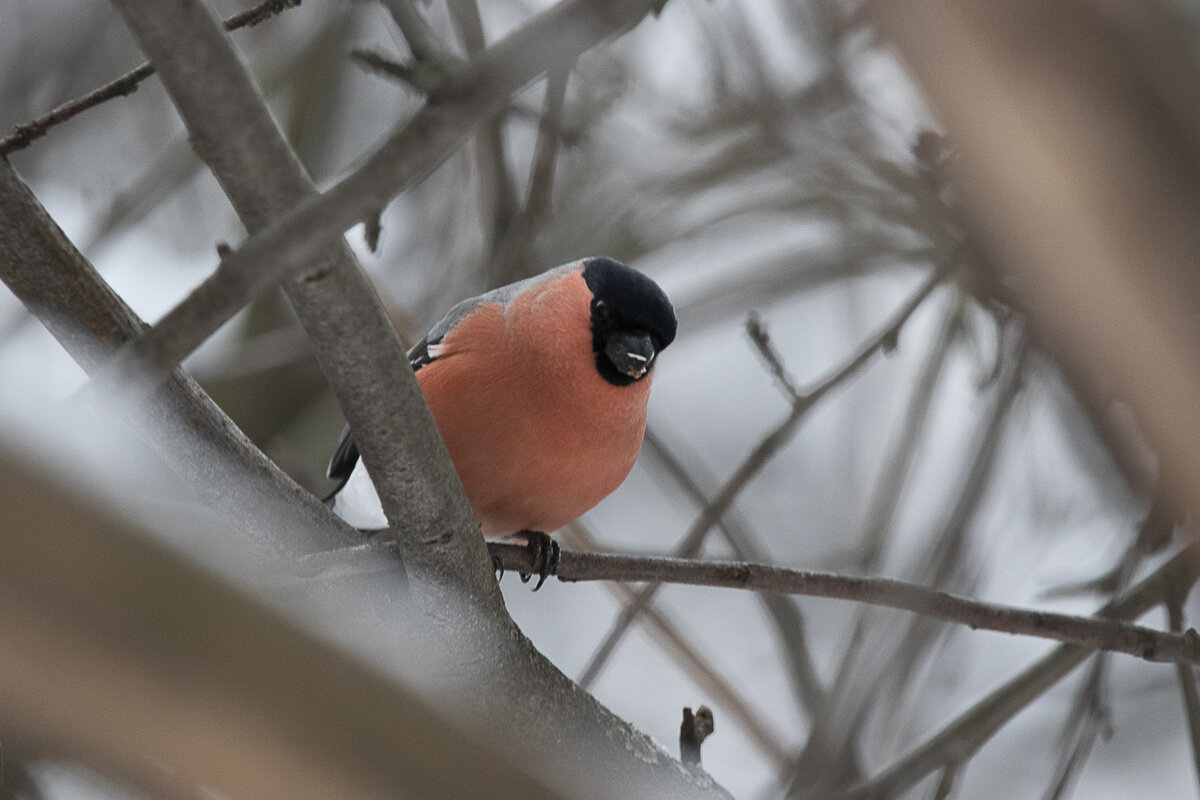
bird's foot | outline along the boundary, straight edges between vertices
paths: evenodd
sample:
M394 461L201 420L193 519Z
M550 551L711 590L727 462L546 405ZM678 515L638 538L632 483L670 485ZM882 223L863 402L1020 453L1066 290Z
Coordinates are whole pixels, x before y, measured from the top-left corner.
M492 567L498 582L502 579L505 572L505 569L501 557L497 554L493 552L490 555Z
M526 546L532 555L533 573L518 573L522 582L528 582L534 573L540 578L532 590L536 592L542 586L549 575L556 574L561 557L561 550L559 544L544 532L524 530L519 533L527 538Z

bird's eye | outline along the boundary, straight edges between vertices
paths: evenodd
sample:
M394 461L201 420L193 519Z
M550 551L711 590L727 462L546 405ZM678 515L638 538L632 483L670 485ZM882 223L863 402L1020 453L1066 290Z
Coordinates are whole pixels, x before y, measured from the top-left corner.
M600 318L605 318L608 314L608 306L603 300L595 299L592 303L592 312L595 317Z

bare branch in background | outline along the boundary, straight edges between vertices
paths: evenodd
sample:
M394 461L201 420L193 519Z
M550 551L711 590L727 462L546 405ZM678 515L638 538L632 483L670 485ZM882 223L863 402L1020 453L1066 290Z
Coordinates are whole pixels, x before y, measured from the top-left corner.
M449 58L449 53L412 0L382 0L404 38L415 61L419 63L437 62L444 61Z
M0 141L0 155L5 155L25 148L46 134L50 128L62 123L108 100L128 95L137 90L139 84L155 72L154 66L148 62L86 95L58 106L46 115L17 126ZM302 0L265 0L254 7L228 17L223 23L225 31L233 31L244 27L256 25L287 9L299 6Z
M759 597L774 624L790 666L789 672L804 712L812 713L824 703L825 692L813 661L804 618L796 604L789 598L769 593L760 593ZM688 472L683 463L658 436L654 430L648 427L645 435L644 450L654 453L699 507L707 507L711 501ZM735 515L731 511L723 516L717 527L737 559L744 561L768 561L768 554L756 542L750 531L734 519ZM650 603L643 613L653 613L655 607ZM631 589L626 602L632 601L636 596Z
M531 265L531 245L538 225L550 211L556 164L559 151L563 108L570 71L570 67L562 66L548 70L543 112L539 120L537 136L524 206L511 222L495 249L493 270L494 282L502 285L523 277Z
M872 10L935 104L957 153L955 169L971 221L998 263L1004 265L1038 331L1083 376L1087 391L1103 396L1108 386L1131 407L1158 456L1171 496L1200 519L1200 420L1193 398L1200 396L1200 329L1195 312L1200 300L1195 254L1200 251L1200 139L1196 136L1190 80L1163 82L1158 70L1168 58L1178 76L1198 73L1195 55L1179 27L1166 24L1172 13L1163 3L1148 4L1135 18L1119 9L1120 4L1079 0L1049 5L1032 0L997 5L984 1L913 0L872 4ZM1144 34L1157 25L1152 50Z
M792 437L807 413L827 394L862 368L874 354L895 342L901 330L912 315L943 279L943 271L937 270L925 280L916 293L897 311L889 322L859 350L857 354L811 389L793 398L791 413L770 432L742 462L676 547L675 557L690 558L699 552L705 537L719 521L748 483ZM591 684L637 615L653 598L659 587L652 584L639 591L636 602L624 608L606 637L597 648L579 681L585 688Z
M1192 667L1179 663L1176 667L1177 678L1183 700L1192 754L1198 785L1200 785L1200 691L1197 686L1196 672ZM1171 589L1167 602L1169 629L1177 633L1183 630L1184 620L1182 606L1190 587L1178 586Z
M219 264L216 272L123 353L111 369L110 383L117 386L135 386L149 382L174 366L246 304L283 279L304 272L297 282L323 277L317 258L344 230L376 214L398 192L425 177L464 142L476 125L507 105L509 95L547 69L634 25L648 11L643 2L631 0L600 6L587 0L566 0L531 19L517 31L488 48L446 83L444 100L428 105L395 132L355 171L326 192L291 206L292 210L272 221Z
M729 716L740 724L764 755L771 759L779 769L789 764L789 755L780 743L782 737L761 719L761 715L754 710L741 689L719 674L704 654L703 648L685 635L679 624L663 610L652 606L645 609L641 617L662 648L697 684L711 701L728 710ZM569 544L587 552L597 552L595 540L583 525L577 521L560 533ZM621 582L605 582L604 587L627 604L635 597L633 588Z
M975 753L1001 727L1090 657L1094 651L1071 645L1063 645L1003 685L870 780L838 796L839 800L872 800L895 796L927 776L949 764L960 764ZM1103 606L1095 616L1114 620L1135 619L1164 601L1172 586L1192 586L1200 576L1195 545L1182 551L1118 599Z

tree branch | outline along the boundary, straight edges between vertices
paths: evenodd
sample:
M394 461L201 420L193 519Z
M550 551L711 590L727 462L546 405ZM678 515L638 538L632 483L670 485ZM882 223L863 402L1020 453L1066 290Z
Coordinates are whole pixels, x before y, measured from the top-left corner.
M0 142L0 155L5 155L25 148L46 134L50 128L62 123L106 101L133 93L143 81L155 73L153 65L148 62L142 64L118 78L83 96L59 105L47 114L16 126ZM265 0L254 7L226 18L223 23L224 29L230 31L256 25L285 10L299 6L302 0Z
M512 93L550 67L571 60L590 47L635 25L648 11L646 0L622 0L602 3L591 0L563 0L496 43L446 80L433 101L397 130L350 175L324 193L293 202L288 213L272 215L269 223L223 260L213 274L121 355L112 368L110 385L139 388L170 370L241 308L286 277L303 272L310 281L325 276L316 257L345 230L376 215L397 193L426 177L466 140L478 124L506 106ZM209 105L205 113L221 107Z
M590 44L642 16L640 4L611 5L570 0L539 16L476 59L449 98L430 105L341 185L319 197L280 134L228 40L197 0L180 0L167 7L155 0L113 0L158 68L197 150L215 174L253 235L200 289L140 341L153 343L156 331L174 346L206 337L206 325L239 307L208 302L214 297L237 297L249 286L261 287L303 269L284 285L350 423L398 539L431 644L449 666L439 678L462 706L463 722L484 730L515 757L554 758L561 767L633 796L727 796L705 776L686 774L659 748L572 684L521 636L503 608L473 517L401 346L374 293L343 243L330 243L352 222L372 214L404 183L427 173L464 139L476 121L507 102L507 93L554 61L561 49Z
M345 547L361 537L270 461L236 426L192 379L178 369L140 413L131 416L135 425L166 463L213 505L232 516L234 522L262 548L276 551L281 530L298 553ZM88 374L95 374L116 351L146 328L145 323L117 296L89 262L78 252L6 160L0 157L0 216L7 222L0 227L0 278L26 307L37 316L68 353Z
M736 720L762 753L780 769L791 763L789 755L781 743L782 737L762 720L762 715L756 712L738 689L718 673L705 655L704 648L689 641L671 616L654 607L648 607L643 614L644 620L656 642L688 675L711 701L728 710L730 716ZM595 540L582 524L577 521L559 533L566 542L577 543L589 552L596 551ZM625 583L613 581L604 583L605 588L622 602L630 602L635 594L634 589Z
M1154 452L1170 497L1197 519L1200 508L1200 411L1193 399L1200 396L1200 331L1194 309L1200 304L1200 277L1194 255L1200 251L1200 138L1189 88L1200 73L1200 64L1182 26L1172 24L1167 2L1139 3L1136 14L1115 2L1015 0L1002 6L983 0L903 0L868 3L884 36L890 39L933 103L956 151L953 168L970 222L1029 313L1033 326L1096 397L1115 396L1127 403Z
M452 589L489 606L499 619L504 616L471 512L421 392L407 365L406 353L377 296L344 241L330 242L315 255L305 279L288 280L284 288L353 430L389 518L407 522L393 529L413 579L428 584L430 603ZM304 200L317 196L314 186L278 128L230 42L204 5L193 0L168 8L151 0L117 0L115 4L154 63L187 128L192 146L215 175L247 229L253 233ZM219 293L226 286L211 280L206 284Z
M1010 719L1043 695L1047 690L1094 654L1094 650L1074 645L1062 645L986 697L921 744L870 780L839 796L839 800L880 800L900 795L926 776L950 764L959 764L975 752ZM1175 587L1193 585L1200 574L1200 559L1194 543L1187 547L1120 598L1104 605L1094 617L1113 619L1135 619L1162 602Z
M789 441L808 411L827 394L861 369L875 353L888 346L894 346L900 332L912 315L944 277L944 269L937 269L926 279L918 290L880 331L867 342L854 356L807 392L792 392L791 413L771 431L744 460L699 517L675 549L675 556L690 559L699 551L707 534L732 505L737 496L781 448ZM585 688L591 684L639 612L652 600L658 589L658 585L652 584L639 591L635 602L626 606L594 654L579 681Z
M802 711L812 715L825 703L826 693L812 658L807 635L807 626L799 608L791 598L763 592L759 596L777 631L790 667L789 671ZM657 435L653 428L647 427L642 451L654 454L698 506L707 507L711 502L682 462ZM737 559L745 561L767 561L766 553L745 527L733 521L727 513L716 526ZM636 599L636 593L630 590L627 602ZM653 606L648 606L647 612L653 611Z
M1184 664L1176 664L1176 671L1184 706L1194 766L1198 782L1200 782L1200 691L1198 691L1195 671L1191 666ZM1183 629L1183 605L1187 592L1175 587L1168 598L1167 607L1170 631L1179 632Z
M888 578L847 576L754 563L703 561L666 557L587 553L563 551L558 573L559 580L569 582L601 580L722 587L848 600L910 611L924 616L978 629L1049 639L1092 649L1124 653L1149 661L1200 665L1200 635L1193 628L1181 635L1112 620L1063 614L979 601ZM506 569L530 573L533 564L528 547L489 542L489 551L500 556Z

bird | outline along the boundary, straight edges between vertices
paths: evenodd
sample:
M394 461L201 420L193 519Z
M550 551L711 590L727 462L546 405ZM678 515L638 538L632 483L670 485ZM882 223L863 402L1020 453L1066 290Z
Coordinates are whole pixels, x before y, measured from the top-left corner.
M609 257L587 257L457 303L408 353L409 359L485 539L525 538L539 576L535 592L557 568L561 548L548 534L577 518L614 491L630 473L643 441L649 395L658 355L675 340L678 319L665 292L647 275ZM386 528L387 521L350 429L346 426L326 472L338 485L324 500L351 525L365 531ZM500 577L504 569L493 559Z

